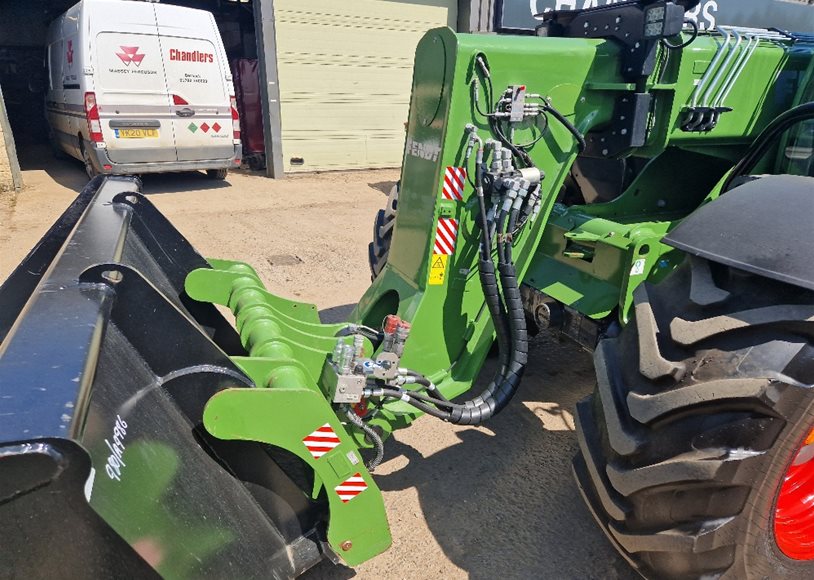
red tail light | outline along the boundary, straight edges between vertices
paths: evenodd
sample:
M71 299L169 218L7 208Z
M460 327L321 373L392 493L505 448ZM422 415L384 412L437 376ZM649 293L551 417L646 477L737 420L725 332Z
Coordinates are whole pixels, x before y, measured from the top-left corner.
M174 105L188 105L189 103L183 98L177 95L173 94L172 96Z
M91 141L95 143L99 143L103 142L103 139L98 107L96 101L95 93L91 92L86 92L84 98L84 105L89 131Z
M239 114L237 108L236 96L230 96L230 102L232 119L233 133L233 138L236 142L240 140L240 133Z

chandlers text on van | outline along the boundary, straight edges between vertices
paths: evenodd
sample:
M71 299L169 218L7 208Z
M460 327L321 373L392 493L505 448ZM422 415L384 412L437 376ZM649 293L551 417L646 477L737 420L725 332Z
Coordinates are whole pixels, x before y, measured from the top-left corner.
M184 51L176 49L170 49L169 54L170 61L180 61L195 62L210 63L214 62L214 56L212 53L208 53L197 51Z

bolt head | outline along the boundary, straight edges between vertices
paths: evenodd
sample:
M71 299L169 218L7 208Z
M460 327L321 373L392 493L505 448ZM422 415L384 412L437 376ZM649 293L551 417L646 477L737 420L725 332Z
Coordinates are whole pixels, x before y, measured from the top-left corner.
M348 551L352 549L353 545L351 540L347 540L345 541L344 541L340 544L340 548L344 551Z

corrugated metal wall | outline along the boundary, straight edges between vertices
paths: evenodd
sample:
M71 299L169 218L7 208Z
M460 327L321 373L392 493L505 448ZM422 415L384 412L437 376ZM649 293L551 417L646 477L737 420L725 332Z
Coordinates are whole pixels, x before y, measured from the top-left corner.
M458 0L275 0L275 12L282 121L283 154L286 171L306 171L400 166L402 160L404 126L408 113L415 46L425 31L440 26L456 27Z

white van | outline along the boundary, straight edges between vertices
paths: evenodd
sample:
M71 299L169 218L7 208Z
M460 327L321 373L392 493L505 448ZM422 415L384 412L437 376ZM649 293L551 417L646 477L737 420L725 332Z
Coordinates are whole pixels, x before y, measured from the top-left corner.
M47 56L49 75L46 107L51 139L57 153L66 153L83 161L89 174L135 174L172 171L205 170L213 178L224 179L229 168L239 167L241 152L239 122L231 75L222 43L213 15L206 11L164 4L131 0L82 0L51 24L48 37Z

